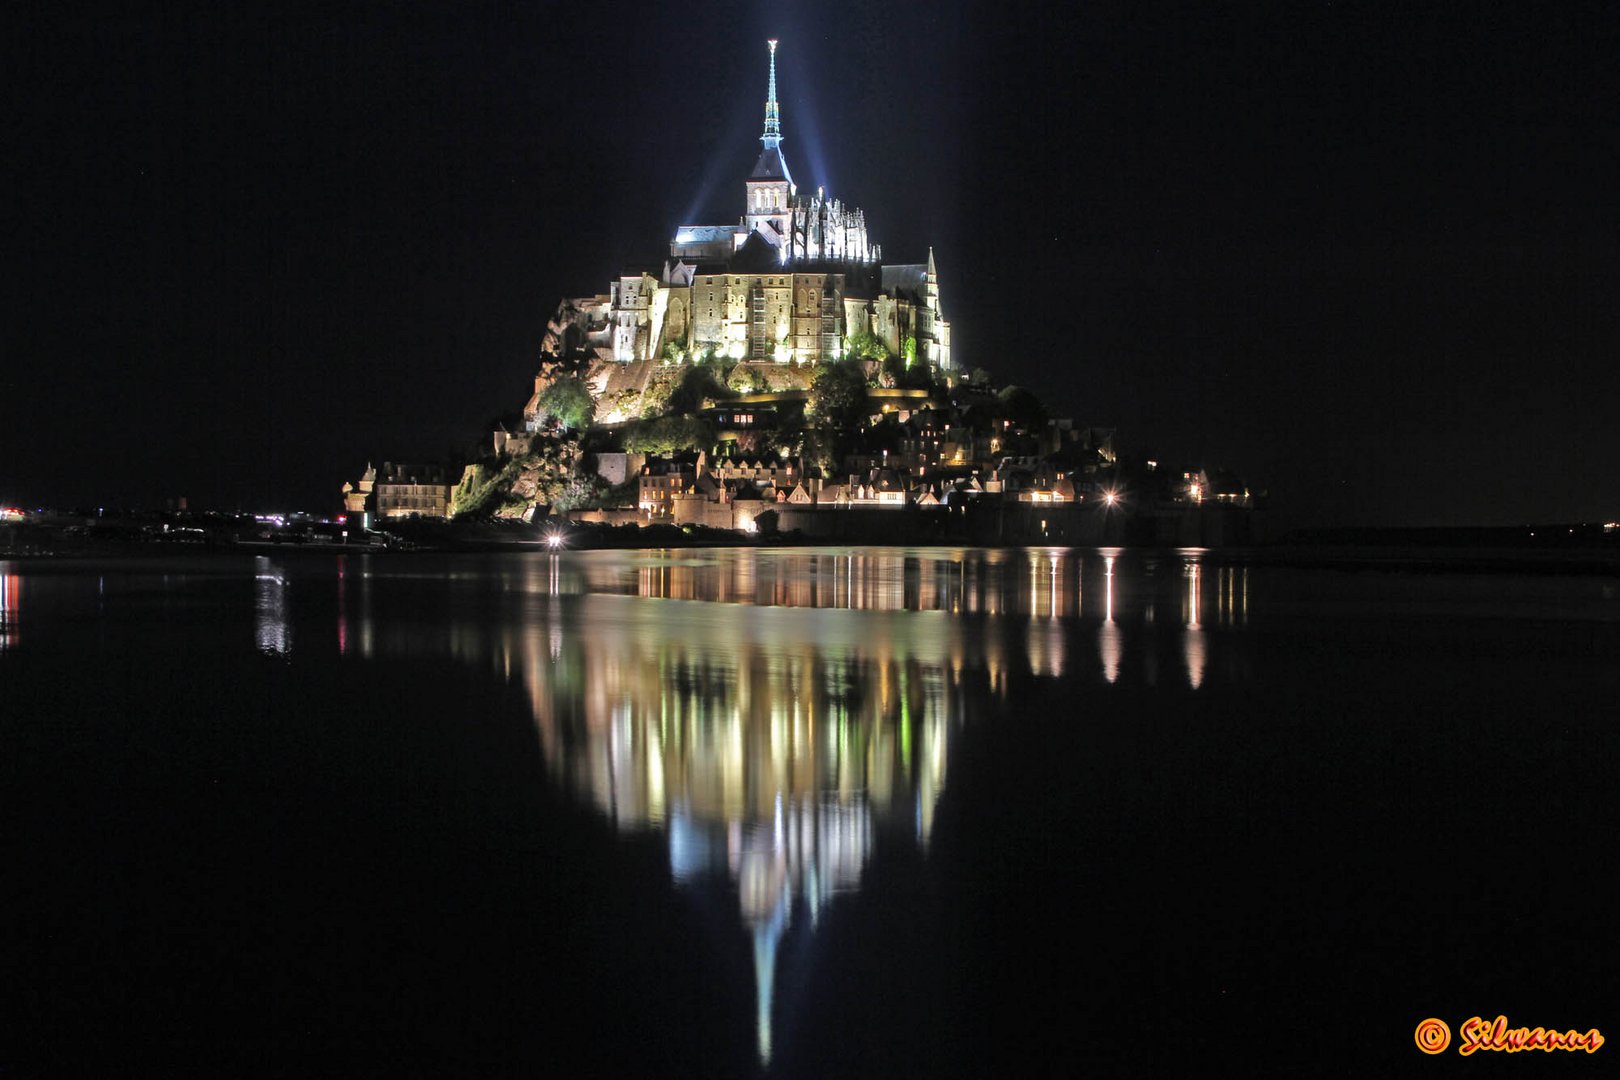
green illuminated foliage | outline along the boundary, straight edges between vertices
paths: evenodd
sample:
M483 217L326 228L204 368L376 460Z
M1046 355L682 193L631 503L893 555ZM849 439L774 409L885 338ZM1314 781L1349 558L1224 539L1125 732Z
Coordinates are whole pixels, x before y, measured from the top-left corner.
M884 342L869 330L857 330L849 335L845 342L845 357L880 361L888 358L891 354Z
M563 376L553 380L541 393L537 402L539 412L567 430L578 431L589 425L595 414L595 403L589 390L583 380L576 376Z
M730 388L740 393L751 393L770 390L769 382L762 373L750 365L738 364L731 372L726 381Z
M626 452L664 454L692 450L707 450L714 444L715 432L711 425L696 418L681 416L666 416L654 419L631 422L624 430L623 445Z

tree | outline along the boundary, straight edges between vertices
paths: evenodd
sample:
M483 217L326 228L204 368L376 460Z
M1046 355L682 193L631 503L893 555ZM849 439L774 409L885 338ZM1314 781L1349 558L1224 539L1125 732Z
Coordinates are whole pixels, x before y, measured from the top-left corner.
M626 408L626 414L632 417L649 418L663 414L668 409L668 401L677 380L676 372L683 370L678 367L662 367L654 369L645 387L632 407Z
M689 414L698 411L704 399L725 399L736 395L720 380L715 367L705 362L685 367L679 382L667 399L667 410L671 413Z
M873 360L885 360L891 355L885 343L869 330L861 329L850 334L846 340L845 357Z
M726 381L730 388L741 393L751 393L769 390L768 381L758 370L748 364L740 363L733 368Z
M1029 390L1015 385L1009 385L998 392L999 410L1006 418L1028 425L1043 424L1047 416L1046 409L1037 396Z
M706 422L691 417L667 416L655 419L634 422L626 426L623 436L623 447L627 452L664 454L687 450L707 450L714 444L715 430Z
M549 505L554 509L563 511L599 505L603 498L610 491L610 485L597 475L580 475L576 474L557 486Z
M595 403L588 387L583 380L576 376L562 376L553 380L540 394L537 403L538 411L566 429L579 430L589 425L595 415Z
M929 363L907 364L902 358L891 356L883 362L882 371L888 378L885 384L907 389L921 389L935 392L939 389L937 374L933 366ZM907 341L915 341L909 337Z
M837 466L839 459L839 441L832 432L806 429L802 435L798 452L805 467L813 466L822 470L824 475L829 475Z
M865 418L867 378L863 365L856 360L846 359L834 363L823 365L811 382L809 401L810 407L818 421L825 426L836 428L852 428Z

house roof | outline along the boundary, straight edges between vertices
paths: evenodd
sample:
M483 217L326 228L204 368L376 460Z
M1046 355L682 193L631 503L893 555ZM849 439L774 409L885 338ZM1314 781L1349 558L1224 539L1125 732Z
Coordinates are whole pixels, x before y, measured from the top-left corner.
M730 261L730 270L738 272L766 272L780 268L781 258L779 250L768 241L759 231L755 230L749 234Z
M1207 475L1211 494L1222 495L1243 495L1243 486L1236 474L1228 470L1218 469L1209 472Z

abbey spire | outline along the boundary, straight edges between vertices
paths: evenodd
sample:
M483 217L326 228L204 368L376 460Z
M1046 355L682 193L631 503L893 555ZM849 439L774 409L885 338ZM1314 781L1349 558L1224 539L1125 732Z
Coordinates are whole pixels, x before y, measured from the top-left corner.
M767 150L777 149L782 139L779 108L776 92L775 67L774 59L778 40L772 39L768 41L769 59L768 94L765 109L765 126L761 140Z
M785 206L787 197L792 194L793 182L780 148L782 140L779 105L777 100L775 66L776 39L768 40L769 54L768 95L766 100L764 130L760 140L763 146L762 152L748 179L752 182L767 181L783 184L781 204ZM750 211L762 208L751 199Z
M776 95L775 65L776 39L768 40L769 55L768 97L766 102L762 152L746 182L747 204L744 222L747 233L758 232L770 247L787 255L792 202L795 187L780 148L782 139L779 107Z

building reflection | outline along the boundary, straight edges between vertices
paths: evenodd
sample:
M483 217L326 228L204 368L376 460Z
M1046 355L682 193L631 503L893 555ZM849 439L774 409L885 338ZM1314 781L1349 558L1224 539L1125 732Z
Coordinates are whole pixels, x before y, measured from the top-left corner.
M715 605L662 605L614 595L584 595L564 608L550 608L523 631L521 663L548 769L566 792L593 805L623 830L663 829L675 878L682 882L729 879L754 946L759 1055L769 1061L776 954L784 935L798 922L812 927L832 897L858 888L879 831L927 846L945 779L951 730L960 721L961 673L984 668L987 649L947 621L903 612L760 608L744 614Z
M1081 556L1072 550L941 550L924 552L887 549L800 552L735 549L723 553L685 552L638 553L642 560L627 573L622 559L602 557L620 553L586 553L573 565L580 591L768 607L803 607L877 611L934 611L957 614L1024 614L1040 617L1069 617L1079 613Z
M992 550L729 551L549 553L477 574L449 575L452 617L373 616L371 570L351 565L338 574L339 650L361 656L448 652L469 662L488 665L525 688L549 777L567 797L596 809L623 832L662 835L674 880L691 887L725 884L751 937L757 994L756 1041L761 1061L771 1059L777 956L787 935L813 929L833 898L857 890L878 842L929 845L955 732L1019 677L1119 684L1129 655L1151 682L1158 648L1176 648L1194 690L1206 681L1206 573L1199 550L1159 562L1118 550ZM260 573L260 647L290 649L284 581ZM1247 617L1247 574L1217 569L1215 616L1222 625ZM1151 610L1175 611L1177 592L1182 616L1178 645L1152 633Z

